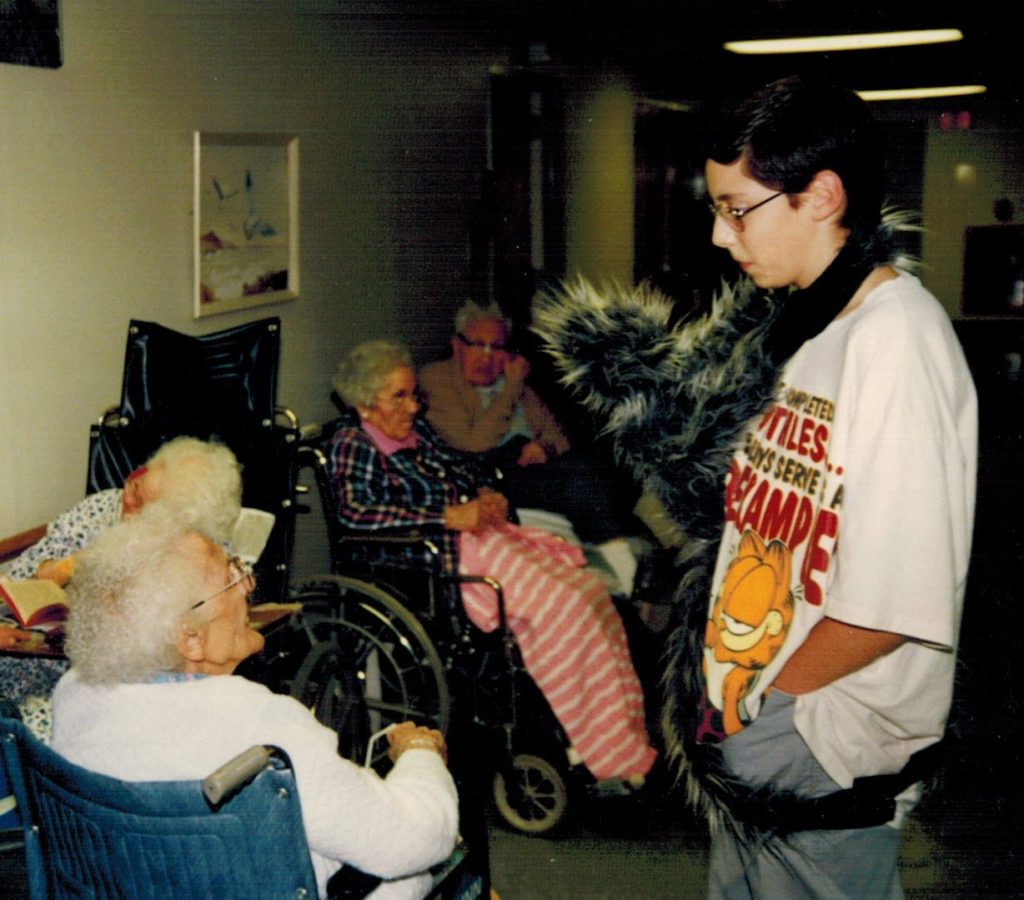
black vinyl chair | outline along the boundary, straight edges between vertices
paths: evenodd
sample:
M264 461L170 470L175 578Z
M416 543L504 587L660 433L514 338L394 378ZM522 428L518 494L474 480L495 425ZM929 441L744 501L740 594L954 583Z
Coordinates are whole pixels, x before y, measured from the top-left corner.
M152 322L131 319L127 334L120 401L101 415L90 430L86 493L122 486L126 477L167 440L183 435L225 443L235 454L244 469L243 504L275 514L275 525L256 570L261 602L281 602L287 600L288 570L294 535L294 457L299 425L294 414L275 405L281 333L280 318L270 317L201 336L188 336Z
M308 850L293 773L286 755L274 748L253 747L202 781L129 783L94 773L72 764L37 740L21 722L0 718L0 751L23 827L30 900L91 897L132 899L194 897L246 900L259 897L317 897L317 886Z

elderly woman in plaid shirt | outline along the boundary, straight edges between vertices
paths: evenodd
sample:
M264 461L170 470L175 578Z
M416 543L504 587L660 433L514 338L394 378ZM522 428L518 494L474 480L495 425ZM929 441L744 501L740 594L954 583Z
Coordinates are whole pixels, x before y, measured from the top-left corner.
M338 394L349 407L330 443L328 457L337 488L339 517L346 528L371 531L413 527L440 536L444 565L454 573L492 576L503 585L508 623L517 640L525 666L548 701L571 742L573 752L598 782L619 781L628 786L641 786L657 755L647 737L641 686L632 665L622 622L601 579L584 568L580 550L543 532L510 524L506 498L484 484L472 458L446 446L419 415L416 378L408 353L396 344L373 340L356 347L340 365L333 383ZM496 597L486 585L468 584L462 587L462 602L471 621L485 632L497 627Z

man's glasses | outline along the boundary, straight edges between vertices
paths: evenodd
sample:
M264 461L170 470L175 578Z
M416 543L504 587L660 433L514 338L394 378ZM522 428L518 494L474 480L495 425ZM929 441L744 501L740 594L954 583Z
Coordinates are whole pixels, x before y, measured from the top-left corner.
M715 201L709 198L707 200L708 207L713 216L722 218L732 230L742 233L744 229L744 220L749 214L777 198L783 195L787 192L781 191L751 206L743 208L735 208L722 201Z
M233 588L244 581L251 580L250 594L255 585L255 580L252 566L237 556L233 556L228 559L227 563L231 579L225 586L192 605L189 610L194 610Z
M508 349L505 343L493 342L484 342L471 340L461 333L457 333L457 337L464 346L486 353L493 353L504 352Z

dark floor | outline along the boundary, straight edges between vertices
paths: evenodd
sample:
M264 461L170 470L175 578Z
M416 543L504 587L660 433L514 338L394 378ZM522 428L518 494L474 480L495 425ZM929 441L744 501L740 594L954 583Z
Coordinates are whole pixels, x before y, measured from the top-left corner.
M704 897L707 845L703 830L675 799L667 799L646 810L592 807L563 836L550 839L512 833L492 818L490 830L490 864L493 887L503 900L616 900L627 897L660 898ZM996 783L990 748L984 740L955 747L944 771L945 787L928 795L905 828L900 869L906 896L912 900L931 898L1024 897L1021 868L1024 863L1019 796L1010 783Z

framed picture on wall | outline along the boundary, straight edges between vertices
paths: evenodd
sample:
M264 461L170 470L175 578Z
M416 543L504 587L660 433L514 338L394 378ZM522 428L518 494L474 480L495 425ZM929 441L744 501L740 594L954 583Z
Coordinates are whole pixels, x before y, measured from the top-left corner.
M299 294L298 138L292 135L204 133L194 132L194 315L198 318L297 298Z

